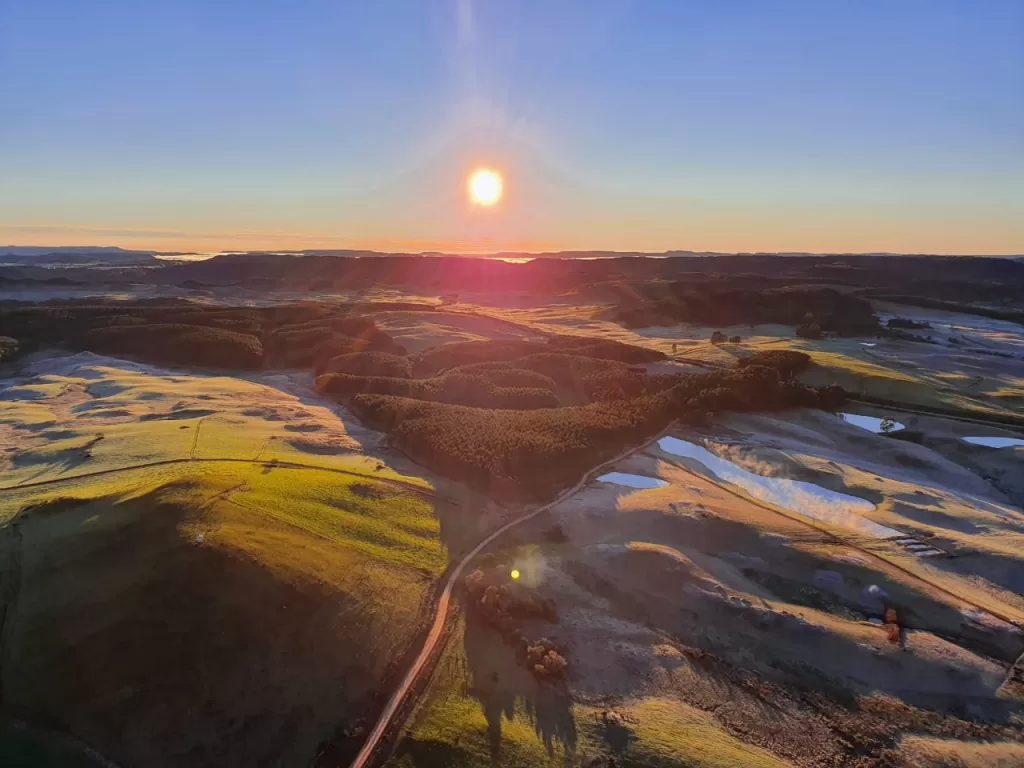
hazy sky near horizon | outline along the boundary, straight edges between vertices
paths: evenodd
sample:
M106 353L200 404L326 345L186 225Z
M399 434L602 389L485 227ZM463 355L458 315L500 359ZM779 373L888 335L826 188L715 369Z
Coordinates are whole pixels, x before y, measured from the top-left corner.
M1024 0L574 0L288 0L0 0L0 244L105 245L173 250L344 248L481 251L570 249L768 251L880 251L995 254L1024 252ZM478 165L504 174L506 196L486 210L466 203L465 178Z

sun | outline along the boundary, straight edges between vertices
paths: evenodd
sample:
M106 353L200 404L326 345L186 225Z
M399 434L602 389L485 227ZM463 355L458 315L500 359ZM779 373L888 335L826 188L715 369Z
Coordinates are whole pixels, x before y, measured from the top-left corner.
M468 190L470 199L474 204L484 206L492 206L501 199L503 185L501 175L493 170L485 169L477 169L470 176L468 182Z

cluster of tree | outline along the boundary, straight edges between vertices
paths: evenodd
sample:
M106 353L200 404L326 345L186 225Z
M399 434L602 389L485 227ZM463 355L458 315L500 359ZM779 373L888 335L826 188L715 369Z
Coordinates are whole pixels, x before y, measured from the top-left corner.
M518 582L509 582L505 570L484 566L473 571L464 579L465 601L471 614L497 631L505 641L516 648L518 661L540 682L554 683L563 681L568 668L568 662L548 638L532 641L518 630L517 624L524 620L558 621L553 601L541 597L532 589Z
M618 361L557 352L548 352L527 356L516 361L516 365L548 377L559 385L577 393L585 393L593 387L587 384L587 380L602 376L625 376L631 373L643 375L643 368L632 368L626 364Z
M667 421L652 404L639 399L618 403L529 410L489 410L381 395L356 395L349 403L354 413L368 425L389 432L394 443L420 463L445 476L458 479L472 487L501 499L524 500L547 498L578 479L595 464L611 458L624 447L656 432Z
M628 362L652 361L665 358L662 352L615 342L555 336L545 343L521 341L485 341L455 342L430 349L409 358L387 353L359 353L339 356L323 363L317 371L340 376L323 376L317 383L321 390L346 399L354 395L367 393L397 395L416 399L493 408L532 408L553 407L560 404L556 392L561 392L571 405L664 391L673 384L672 376L646 376L643 368L631 367Z
M648 374L633 368L606 368L588 373L580 378L576 391L581 392L587 402L604 402L625 399L647 395L656 395L670 389L685 380L684 376L677 374Z
M353 314L348 308L313 302L257 308L196 305L182 300L142 300L133 302L101 301L9 306L0 308L0 325L26 351L51 347L128 356L159 364L242 369L273 367L306 367L322 359L330 359L341 354L367 350L404 351L369 318Z
M728 284L707 284L696 286L688 282L679 282L668 288L657 288L655 295L628 297L611 314L612 319L629 327L645 327L655 325L670 325L682 322L718 326L776 323L802 328L804 335L813 334L813 325L818 327L817 333L828 332L850 335L876 331L880 327L869 302L851 294L824 287L803 285L783 288L741 288ZM719 332L719 344L730 338Z
M178 324L112 325L93 329L86 334L84 346L88 350L111 355L138 358L163 365L184 366L196 365L206 367L256 370L263 366L264 351L260 340L254 335L213 327Z
M418 376L430 376L451 368L480 363L505 362L517 362L516 367L538 370L535 366L525 365L521 362L539 355L563 355L557 358L546 358L550 362L558 362L566 357L587 358L631 364L654 362L666 359L666 355L659 351L609 340L598 340L592 338L567 335L549 337L546 342L524 341L478 341L454 342L426 350L415 356L413 367L414 374ZM535 362L536 366L544 367L544 359ZM547 370L538 371L550 375Z
M546 345L538 342L516 341L467 341L449 343L425 350L413 357L413 373L417 376L430 377L449 369L479 363L506 362L548 350Z
M895 329L918 330L932 328L929 322L915 321L908 318L894 317L887 320L886 327L890 329Z
M720 411L774 410L791 407L838 408L846 394L837 386L815 389L790 378L783 379L774 368L751 365L740 368L661 378L651 392L573 406L527 410L492 410L378 394L357 394L348 401L354 413L372 427L388 432L396 445L420 463L445 476L456 478L493 497L512 500L538 500L548 498L580 479L590 468L614 456L626 446L650 438L675 418L697 423ZM633 388L639 379L629 370L620 383Z
M338 373L330 373L319 376L316 381L316 390L346 400L358 394L396 395L420 400L496 409L521 409L554 408L560 403L552 389L534 387L506 386L499 382L519 379L514 374L531 375L531 371L480 370L469 372L456 369L428 379L356 376Z
M810 323L812 324L803 324L797 327L795 332L798 337L810 340L818 340L824 338L824 335L820 327L816 324Z
M510 581L507 569L494 566L490 567L483 565L467 575L464 582L467 604L476 615L499 629L509 620L522 620L533 619L551 622L558 621L554 603L549 599L543 598L532 588L517 581Z
M448 376L459 375L484 375L492 384L505 387L523 387L541 389L555 392L557 384L552 378L537 371L518 366L518 363L502 362L497 362L471 364L451 369L444 374Z
M737 335L730 336L718 330L717 330L712 333L710 340L712 344L716 345L727 344L725 343L737 344L741 342L742 340L741 336Z
M546 638L542 638L534 643L527 645L525 651L525 666L537 679L543 682L550 681L563 681L568 669L568 662L551 641Z
M623 343L612 340L570 335L549 336L547 345L574 355L618 361L634 365L665 360L667 356L658 350Z
M316 372L317 374L330 373L339 373L357 376L372 376L398 378L410 378L412 374L412 362L408 357L392 353L375 351L342 354L328 359Z
M394 353L405 351L385 332L377 328L373 320L367 317L341 315L307 322L279 327L267 335L266 344L269 368L321 368L329 360L341 355L369 351L377 351Z
M749 356L740 359L736 362L737 367L761 366L775 369L783 379L788 379L797 376L805 371L811 363L811 357L806 353L795 350L773 350L769 351L759 351Z
M0 336L0 363L12 360L17 356L19 349L19 345L16 339L5 336Z

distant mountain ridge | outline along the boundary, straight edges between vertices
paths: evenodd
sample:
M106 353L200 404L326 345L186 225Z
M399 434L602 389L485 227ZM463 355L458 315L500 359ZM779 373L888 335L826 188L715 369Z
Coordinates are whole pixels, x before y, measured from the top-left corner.
M910 254L890 252L729 252L678 250L660 251L570 250L534 252L514 251L500 251L489 253L452 253L441 251L407 252L392 252L363 249L308 249L296 250L276 249L272 250L224 250L215 255L243 256L248 255L371 257L413 256L512 259L593 259L635 257L660 258L683 257L731 257L905 257L909 256L963 258L999 258L1024 260L1024 254L997 255L989 254L968 254L946 255L920 253ZM85 263L89 261L108 263L147 261L154 256L182 256L209 255L189 252L168 252L142 249L130 250L115 246L9 246L0 246L0 260L9 263Z
M114 246L61 246L57 247L35 246L0 246L0 263L33 265L52 264L133 264L153 261L157 252L142 250L127 250Z

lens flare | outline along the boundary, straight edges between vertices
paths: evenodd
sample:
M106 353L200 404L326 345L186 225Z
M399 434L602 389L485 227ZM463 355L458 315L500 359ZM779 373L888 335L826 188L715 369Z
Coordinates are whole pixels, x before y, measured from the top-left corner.
M501 175L490 169L478 169L471 174L468 181L468 190L470 199L474 204L484 206L491 206L498 202L502 195L503 185Z

